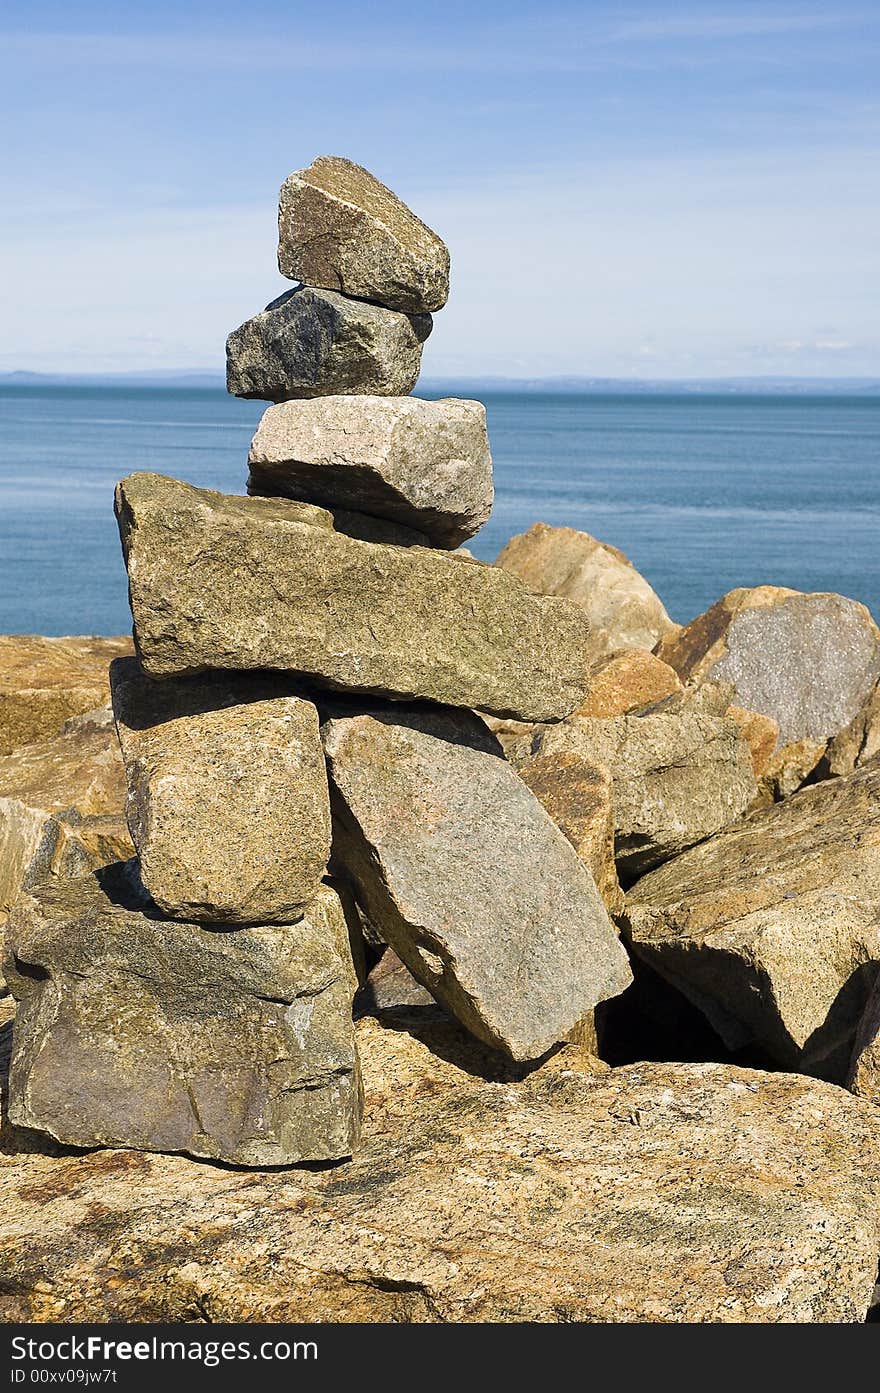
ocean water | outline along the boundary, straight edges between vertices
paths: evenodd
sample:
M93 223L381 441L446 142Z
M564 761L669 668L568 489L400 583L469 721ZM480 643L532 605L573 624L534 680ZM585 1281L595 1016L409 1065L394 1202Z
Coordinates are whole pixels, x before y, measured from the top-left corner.
M495 469L496 503L492 519L470 545L479 558L491 561L508 538L538 520L581 528L625 551L658 592L674 618L685 623L734 586L770 583L806 590L831 590L862 600L880 619L880 397L701 395L594 395L480 392L469 390L486 401ZM133 470L153 470L229 492L245 492L247 446L264 404L231 399L220 389L48 387L0 387L0 632L118 634L131 626L112 505L114 481Z

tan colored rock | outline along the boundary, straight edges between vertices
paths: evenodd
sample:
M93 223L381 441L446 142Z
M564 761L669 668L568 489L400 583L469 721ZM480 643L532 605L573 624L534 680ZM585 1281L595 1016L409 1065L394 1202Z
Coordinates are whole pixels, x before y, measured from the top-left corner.
M676 673L666 664L646 650L631 647L604 662L592 673L586 698L575 715L608 719L634 711L662 700L682 690L682 685Z
M834 594L806 594L779 587L766 586L732 591L680 632L663 640L657 652L686 681L732 681L738 705L775 719L779 727L779 747L802 741L823 744L843 730L857 715L880 674L880 633L864 605Z
M623 907L623 894L619 882L615 862L613 780L607 768L585 758L577 751L547 755L536 755L519 764L517 772L571 844L591 875L610 914L617 914Z
M546 766L574 759L608 769L612 775L615 854L619 874L626 883L742 817L757 795L750 751L735 722L725 715L726 697L706 688L702 693L682 693L657 707L607 720L575 716L511 748L508 755L519 769L538 756Z
M823 773L833 776L844 776L880 754L880 682L873 689L853 721L829 743L823 766Z
M534 597L516 577L454 554L358 542L332 530L328 513L284 499L234 498L155 475L137 473L117 487L117 514L127 563L138 650L145 669L153 678L192 674L214 668L290 670L325 686L481 708L528 719L549 720L563 716L582 700L587 678L587 621L579 608L562 599Z
M128 780L127 817L147 890L162 911L174 918L232 924L266 924L294 922L314 899L331 853L329 796L316 707L297 696L279 694L279 683L249 676L151 681L134 658L114 661L111 668L113 707Z
M869 766L846 778L817 784L728 828L642 879L627 895L627 937L635 951L700 1008L731 1049L756 1042L782 1066L842 1082L845 1077L855 1032L880 964L880 769Z
M325 290L301 286L280 296L228 335L226 346L226 389L235 396L280 402L300 398L355 394L391 396L407 395L415 386L420 373L422 345L432 330L430 315L411 316Z
M47 741L30 744L0 759L0 915L8 911L23 886L36 874L70 875L130 854L131 846L124 820L125 784L124 771L110 712L103 710L73 719L62 733Z
M326 886L297 925L221 931L157 917L140 883L133 861L70 882L46 882L17 902L7 926L4 972L18 1002L7 1110L14 1125L43 1131L65 1144L182 1152L248 1166L285 1165L295 1161L333 1159L352 1153L360 1125L359 1071L350 1011L355 979L339 897Z
M856 1094L875 1104L880 1104L880 976L878 976L857 1029L850 1065L846 1081L849 1088Z
M24 745L49 739L59 734L68 718L105 705L109 700L108 666L111 659L132 652L132 642L128 636L112 638L86 637L50 638L34 635L0 635L0 757Z
M728 707L727 714L737 725L751 752L753 767L756 779L760 780L769 771L778 744L779 730L777 722L771 717L732 704Z
M508 764L475 715L436 708L372 706L360 714L334 717L322 727L333 794L333 862L353 883L371 921L421 984L478 1038L518 1060L534 1060L563 1039L596 1004L624 990L631 980L629 965L595 885L573 848Z
M449 253L441 239L416 217L408 207L366 169L342 157L320 156L306 169L293 172L282 185L279 202L278 267L284 277L341 292L413 314L439 310L447 301L449 286Z
M366 1086L365 1135L355 1158L338 1166L249 1173L198 1164L183 1157L125 1151L54 1155L8 1151L0 1160L0 1241L4 1257L0 1317L11 1321L414 1322L861 1322L867 1310L876 1274L880 1167L880 1113L866 1101L811 1079L714 1065L642 1064L596 1075L545 1066L524 1083L488 1082L448 1049L449 1027L413 1034L366 1019L357 1026Z
M487 435L485 407L480 402L456 399L430 401L409 397L335 396L300 402L286 402L270 407L263 415L250 447L248 493L256 495L282 495L329 507L341 506L369 515L386 518L422 532L432 545L452 549L477 532L490 515L493 499L492 464Z
M509 541L499 555L495 564L519 575L535 593L568 597L585 611L591 622L590 654L593 659L627 648L652 649L662 637L678 631L656 594L621 551L575 529L538 523Z

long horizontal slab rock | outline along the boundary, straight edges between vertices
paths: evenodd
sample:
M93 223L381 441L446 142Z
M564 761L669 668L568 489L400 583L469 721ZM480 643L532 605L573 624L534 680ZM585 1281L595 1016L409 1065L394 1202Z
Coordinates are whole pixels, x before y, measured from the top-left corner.
M364 168L343 157L320 156L307 168L293 172L282 185L279 201L278 268L283 276L379 303L409 313L441 310L447 299L449 286L449 253L443 242L389 189Z
M843 1082L847 1074L853 1038L880 965L880 767L870 765L851 776L820 783L729 828L644 877L627 896L627 936L634 950L703 1011L730 1049L757 1043L782 1066Z
M423 532L439 547L455 547L473 535L489 517L493 499L492 468L484 407L481 402L456 399L429 401L410 397L334 396L303 402L284 402L271 407L264 413L250 447L248 492L254 494L279 494L330 507L337 506L388 518Z
M15 1125L43 1131L67 1144L181 1152L252 1167L331 1159L351 1154L359 1133L361 1098L351 1010L355 981L341 903L328 886L297 925L222 931L159 918L139 882L134 861L70 882L46 883L19 901L10 918L3 966L18 1003L7 1110Z
M419 377L422 345L433 327L430 315L411 316L329 291L303 286L284 293L231 333L226 343L227 391L237 396L275 401L343 394L405 395L413 389Z
M629 965L596 886L567 839L509 765L481 721L471 713L377 706L357 715L334 717L321 726L333 792L334 822L333 862L353 883L371 921L417 979L478 1038L518 1059L535 1059L564 1038L598 1003L623 991L632 979Z
M534 720L557 720L579 704L588 681L587 618L566 600L533 596L515 576L462 557L429 550L364 543L333 531L327 513L286 500L229 497L152 474L135 474L117 485L117 508L140 659L149 675L161 678L221 668L289 670L327 686L403 698L418 697Z
M367 1100L365 1135L355 1158L334 1167L242 1174L176 1157L124 1151L55 1156L19 1150L0 1157L0 1229L4 1266L0 1311L3 1321L126 1321L301 1322L496 1322L832 1323L864 1321L876 1275L880 1169L880 1109L835 1087L802 1077L705 1064L639 1064L595 1076L539 1070L524 1084L485 1082L463 1051L452 1063L446 1027L413 1035L366 1019L357 1026Z
M331 852L329 796L316 707L297 696L279 694L279 682L246 675L174 680L158 683L146 677L137 659L119 659L111 665L113 708L128 781L127 817L139 858L143 882L158 906L174 918L233 924L285 923L297 919L316 894Z
M112 658L132 653L131 637L102 638L85 636L54 638L35 635L0 635L0 757L28 744L49 739L60 733L67 719L105 705L109 700L108 665Z

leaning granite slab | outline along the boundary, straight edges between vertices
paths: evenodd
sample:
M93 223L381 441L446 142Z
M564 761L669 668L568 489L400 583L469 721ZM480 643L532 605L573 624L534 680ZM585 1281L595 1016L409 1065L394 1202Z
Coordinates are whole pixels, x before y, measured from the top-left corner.
M420 372L422 345L432 330L431 315L410 316L330 291L301 286L280 296L230 334L226 343L227 391L237 396L275 401L345 394L405 395L414 388Z
M880 754L880 681L871 691L857 714L849 724L829 742L823 762L822 772L831 776L840 776L848 774Z
M880 675L880 633L868 610L861 603L830 593L807 594L779 587L766 586L732 591L680 632L664 638L657 652L686 681L722 681L734 683L737 704L775 719L779 727L778 748L802 741L822 745L843 730L856 717Z
M419 1322L862 1322L876 1277L880 1202L880 1108L812 1079L708 1064L639 1064L596 1075L541 1068L523 1083L488 1082L448 1050L449 1027L439 1026L443 1050L432 1049L430 1032L387 1029L367 1018L356 1027L366 1089L365 1135L354 1159L333 1167L237 1173L174 1156L120 1150L79 1155L13 1151L11 1136L0 1159L1 1316L4 1321Z
M441 239L416 217L408 207L366 169L343 157L319 156L308 168L293 172L282 185L279 202L278 269L284 277L323 287L413 314L440 310L447 300L449 285L449 253Z
M454 548L477 532L490 515L493 498L492 469L484 406L476 401L449 399L430 401L410 397L334 396L299 402L283 402L266 409L250 447L248 493L260 495L282 495L329 507L344 507L369 515L384 517L423 532L433 545Z
M105 708L70 720L61 733L46 741L35 742L0 758L0 918L8 911L24 885L45 874L68 876L131 854L131 844L124 819L125 777L110 710Z
M133 649L130 637L77 637L49 638L37 635L0 635L0 758L24 745L49 739L58 734L69 718L105 705L109 701L108 666L111 659L130 653Z
M515 773L480 720L471 713L435 709L373 706L358 714L334 716L322 726L333 797L334 821L333 864L352 881L370 919L415 977L478 1038L520 1060L536 1059L565 1037L598 1003L623 991L631 980L629 964L594 883L572 846Z
M18 902L9 920L3 966L18 1003L7 1109L14 1125L42 1131L67 1144L180 1152L252 1167L350 1155L358 1137L361 1101L350 1007L356 984L348 946L348 933L338 896L326 886L298 924L226 930L162 919L151 907L133 862L117 864L76 881L45 883Z
M608 720L575 716L524 738L509 748L509 756L517 767L525 768L540 758L543 768L578 761L607 768L612 774L615 853L618 870L625 884L741 818L757 796L757 788L750 750L736 723L726 715L730 689L710 687L678 694L652 707Z
M803 789L786 801L760 811L644 877L627 896L626 936L634 951L698 1006L731 1049L756 1043L783 1067L844 1082L854 1036L880 965L880 767L870 765L854 774Z
M127 818L139 857L143 882L160 910L175 918L232 924L284 923L297 919L316 894L331 852L329 798L317 711L312 702L279 692L279 682L245 674L155 682L145 676L137 659L120 659L111 665L113 708L128 781Z
M652 649L664 635L678 631L655 592L623 553L587 534L568 527L553 527L540 522L510 540L498 556L496 564L521 576L527 585L537 593L567 597L584 609L592 625L590 649L594 659L628 648Z
M117 507L139 655L148 675L159 678L218 669L271 669L292 671L323 686L408 698L417 697L535 720L557 720L578 705L586 686L588 622L580 609L565 600L533 596L516 577L466 558L425 549L363 543L332 530L330 516L315 507L284 499L238 498L198 489L156 474L134 474L117 486Z

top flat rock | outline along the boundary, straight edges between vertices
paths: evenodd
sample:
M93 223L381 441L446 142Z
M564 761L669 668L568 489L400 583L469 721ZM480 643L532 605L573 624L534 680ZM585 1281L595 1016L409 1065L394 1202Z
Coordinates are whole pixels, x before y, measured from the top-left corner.
M591 653L595 660L629 648L653 649L661 637L677 630L656 593L622 552L577 529L537 523L526 532L511 538L499 555L495 564L517 573L537 593L568 597L585 610L592 624Z
M323 686L402 698L416 697L536 720L557 720L577 706L586 691L588 622L580 609L564 600L533 596L515 576L454 554L359 541L333 530L328 512L284 499L231 497L152 474L135 474L117 487L117 514L129 575L129 588L139 654L147 675L160 678L215 669L270 669L294 672Z
M306 169L293 172L285 181L280 191L278 261L280 273L288 278L376 302L390 308L416 314L440 310L447 301L449 286L449 253L443 242L389 189L360 165L339 156L320 156Z
M356 1027L366 1094L363 1142L353 1159L333 1167L242 1173L171 1156L126 1151L50 1156L7 1144L0 1156L0 1234L5 1262L0 1311L3 1321L92 1321L335 1322L861 1322L868 1309L877 1269L877 1221L880 1210L880 1109L837 1088L805 1078L710 1064L642 1063L595 1076L540 1068L524 1084L488 1082L474 1070L473 1053L450 1051L451 1027L392 1031L367 1018Z
M824 742L838 734L856 717L880 674L880 633L868 610L858 602L830 593L807 594L780 587L736 588L682 630L666 637L656 651L686 681L733 682L738 705L776 720L779 727L779 748L801 741Z

